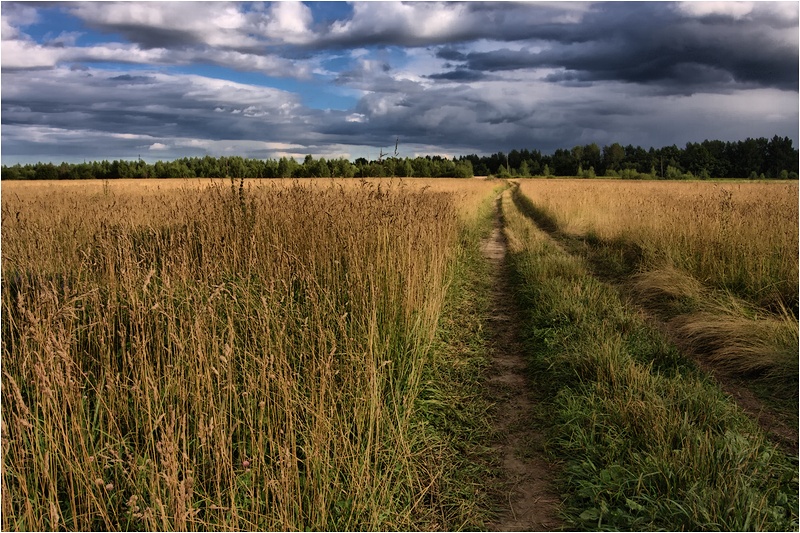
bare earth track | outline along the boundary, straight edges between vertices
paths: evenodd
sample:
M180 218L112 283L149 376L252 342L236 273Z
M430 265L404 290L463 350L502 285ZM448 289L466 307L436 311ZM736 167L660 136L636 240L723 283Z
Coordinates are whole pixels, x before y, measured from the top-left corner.
M492 369L489 375L489 395L495 406L496 434L494 446L502 462L502 476L508 491L507 497L508 509L488 529L497 531L544 531L557 529L563 526L557 515L559 499L553 488L553 466L548 463L541 450L544 439L543 431L537 429L535 417L536 399L529 380L518 330L518 310L515 303L505 259L506 245L498 197L495 227L490 238L482 243L482 251L492 265L493 287L491 298L491 312L487 325L491 335Z

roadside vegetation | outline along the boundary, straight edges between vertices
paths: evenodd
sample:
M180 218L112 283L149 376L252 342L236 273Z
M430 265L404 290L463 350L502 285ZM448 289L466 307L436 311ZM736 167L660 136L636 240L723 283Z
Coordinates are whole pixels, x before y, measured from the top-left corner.
M447 330L436 331L447 301L446 319L459 326L469 311L466 293L448 292L448 285L466 268L464 246L475 246L474 213L496 184L475 181L457 191L445 181L427 189L424 182L393 184L349 181L306 185L278 183L253 187L227 181L198 189L122 188L106 184L91 189L4 188L2 222L3 329L2 522L5 530L164 530L225 529L266 530L458 529L482 524L480 455L463 455L463 440L487 430L481 405L471 401L481 361L479 330L463 338L468 343L463 354L446 352Z
M798 368L798 187L796 183L633 183L571 180L555 182L538 180L521 182L520 197L534 218L550 230L569 250L584 258L594 273L616 284L622 292L664 323L672 338L707 364L757 393L778 415L788 428L789 447L797 450Z
M757 424L642 317L637 308L627 304L613 286L596 278L588 256L570 252L541 229L556 231L563 223L556 208L540 209L541 196L530 190L539 184L523 184L522 191L506 195L503 205L512 262L526 316L531 369L549 389L553 415L549 439L552 455L564 463L561 493L565 495L565 517L576 529L631 530L796 530L798 526L798 460L772 445ZM626 247L616 247L623 266Z

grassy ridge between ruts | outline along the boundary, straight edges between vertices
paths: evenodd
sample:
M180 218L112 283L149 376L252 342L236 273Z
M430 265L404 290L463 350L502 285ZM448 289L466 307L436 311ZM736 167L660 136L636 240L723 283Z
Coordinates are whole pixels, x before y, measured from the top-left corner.
M549 389L555 414L550 437L551 450L565 462L563 485L566 518L575 528L637 530L796 530L798 526L798 484L796 463L768 442L759 428L708 379L704 377L635 312L624 305L615 290L593 277L582 260L565 252L518 209L511 194L506 194L503 203L510 257L526 316L527 341L536 382ZM516 201L528 201L517 193Z

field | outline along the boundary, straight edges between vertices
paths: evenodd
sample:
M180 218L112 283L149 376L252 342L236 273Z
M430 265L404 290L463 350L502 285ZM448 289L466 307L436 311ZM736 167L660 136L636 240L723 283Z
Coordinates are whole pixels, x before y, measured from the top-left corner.
M623 298L627 293L606 280L620 282L625 276L614 269L624 259L627 242L606 246L594 237L578 244L559 234L559 210L544 212L537 204L539 186L557 195L558 186L527 181L504 200L512 263L526 308L525 325L531 357L531 370L551 397L553 452L565 461L562 491L568 513L578 528L653 530L777 530L797 528L797 474L796 453L787 456L766 440L764 432L670 342L634 301ZM647 274L646 263L639 261L640 275ZM588 203L589 218L600 210ZM628 202L639 202L643 199L629 196Z
M712 287L730 292L760 306L774 309L785 307L797 314L798 296L798 182L723 183L719 182L625 182L605 180L527 180L521 184L521 191L552 217L564 233L589 236L606 241L627 241L640 247L646 270L675 268Z
M491 282L479 244L491 231L495 195L503 189L502 218L509 251L509 274L524 313L516 319L547 416L544 455L559 473L560 513L569 528L672 529L797 529L797 465L692 359L758 383L773 404L790 408L797 403L797 183L633 183L586 180L521 180L521 185L492 180L438 179L378 180L135 180L3 183L2 194L2 525L5 530L302 530L483 530L506 503L496 490L499 465L489 446L493 430L485 392L489 345L485 312ZM641 318L648 313L665 328L665 335ZM676 346L670 332L687 340Z
M558 181L523 181L519 191L536 205L537 214L591 261L595 269L628 288L637 301L662 318L685 345L719 367L767 386L766 395L782 397L792 419L796 418L798 373L798 186L796 182L727 183L648 182L630 183L576 180Z
M7 187L3 188L3 529L356 529L413 528L428 523L430 511L417 511L421 500L435 488L440 469L418 426L415 404L445 294L449 264L459 240L459 207L470 211L495 185L477 181L457 191L446 180L423 192L424 183L334 182L278 183L239 188L224 182L198 188L168 184L142 189L134 182L79 186Z

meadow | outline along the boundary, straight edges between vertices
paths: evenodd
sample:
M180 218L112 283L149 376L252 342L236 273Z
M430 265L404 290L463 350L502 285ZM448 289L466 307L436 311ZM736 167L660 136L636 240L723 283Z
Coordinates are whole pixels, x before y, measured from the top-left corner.
M445 445L423 424L418 407L437 326L464 228L497 184L448 180L393 183L354 180L244 183L177 180L173 182L18 183L2 185L3 330L2 521L6 530L193 530L197 529L324 530L453 528L467 520L443 510L455 506L438 494L447 474L441 462Z
M499 180L419 179L13 181L2 184L2 523L4 530L483 530L507 501L497 482L497 459L487 445L495 436L486 395L490 269L479 245L492 231L496 195L505 189L501 209L509 250L509 272L524 313L515 319L525 340L531 376L545 402L546 453L558 467L563 519L572 529L797 529L797 464L681 350L692 349L745 379L770 383L784 405L797 402L797 183L634 183L606 180ZM644 318L650 312L687 341L679 348Z
M798 291L798 182L685 182L597 180L522 180L521 191L550 216L562 232L607 241L626 241L636 245L644 263L642 270L673 268L684 271L701 282L736 295L760 306L775 309L784 307L797 313Z
M726 370L760 388L768 400L775 400L796 429L798 370L798 183L794 182L625 182L606 180L522 180L519 192L531 201L540 220L544 220L599 272L620 285L641 304L665 321L681 342L717 368Z
M603 244L598 236L573 241L558 232L562 224L577 232L596 231L608 240L625 231L630 239L658 229L655 225L636 226L646 213L656 219L665 214L653 210L628 213L627 204L648 203L647 196L630 193L637 185L612 184L588 185L569 183L523 182L517 190L506 193L502 207L510 246L510 260L525 313L524 320L531 374L549 399L551 453L564 463L560 490L565 496L564 513L573 528L596 530L796 530L798 526L797 458L769 442L765 433L693 360L677 349L624 289L631 279L647 277L649 263L639 254L628 254L630 242ZM797 337L794 333L794 357L769 368L786 372L780 379L796 383L783 391L796 402ZM770 337L762 354L750 353L750 359L772 354L785 339ZM753 329L743 329L737 340L752 342ZM609 218L619 224L624 217L635 222L616 227L601 224ZM634 261L632 273L619 270L620 262ZM707 320L732 320L720 311ZM642 184L643 190L658 185L668 189L672 184ZM697 316L690 314L686 323L697 325ZM599 188L615 195L598 197ZM679 224L673 219L667 230ZM740 350L734 356L746 358Z

